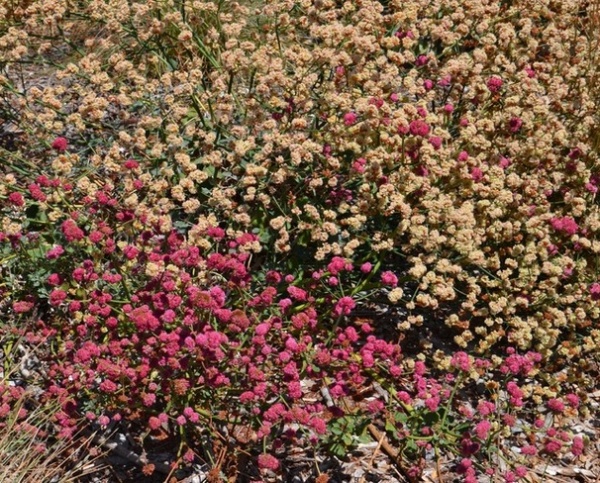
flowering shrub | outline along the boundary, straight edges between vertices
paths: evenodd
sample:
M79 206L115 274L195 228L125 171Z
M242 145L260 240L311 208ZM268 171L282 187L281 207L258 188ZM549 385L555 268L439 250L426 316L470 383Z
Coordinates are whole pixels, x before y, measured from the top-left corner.
M432 449L447 451L465 482L504 466L506 482L523 478L535 455L578 457L585 449L585 435L571 433L569 423L586 411L586 392L593 384L585 361L597 356L599 343L598 204L597 93L592 83L595 48L592 12L584 1L444 3L415 1L139 2L81 2L76 7L61 0L36 0L19 5L0 1L0 60L10 67L0 78L0 112L21 130L14 146L2 148L0 238L2 313L10 323L4 333L46 346L44 397L64 404L57 420L64 438L74 435L84 416L102 426L126 420L148 434L170 433L179 436L181 464L210 459L204 435L232 435L238 447L232 455L256 454L256 470L264 475L280 474L283 447L297 442L342 455L364 435L380 430L398 449L404 475L416 481ZM376 306L401 314L390 328L372 314L366 321L359 312ZM32 62L49 81L37 85L21 75ZM408 343L429 330L433 337L417 349ZM234 471L231 460L217 471Z

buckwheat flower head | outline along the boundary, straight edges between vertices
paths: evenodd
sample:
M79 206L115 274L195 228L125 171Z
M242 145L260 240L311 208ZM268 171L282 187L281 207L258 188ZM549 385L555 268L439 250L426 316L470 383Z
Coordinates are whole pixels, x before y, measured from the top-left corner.
M345 125L347 126L351 126L356 123L356 121L358 117L356 113L354 112L349 112L345 114L344 113L343 120Z
M264 454L259 455L258 460L258 465L260 469L275 471L279 470L280 463L277 458L270 454L262 453Z
M396 303L401 300L403 295L403 291L400 287L396 287L388 293L388 300L392 303Z
M348 296L344 296L338 300L334 308L333 313L337 316L350 314L354 308L356 304L352 298Z
M424 121L419 119L412 121L409 125L409 130L412 135L425 137L429 134L430 128L428 124Z
M398 279L396 275L392 272L390 271L386 271L381 274L381 280L383 284L388 285L394 287L396 287L398 283Z
M68 143L67 139L63 137L56 137L52 143L51 147L55 150L59 152L63 152L67 150Z
M503 81L500 77L494 76L493 76L488 79L487 84L486 84L491 93L495 93L499 91L502 87L503 85Z

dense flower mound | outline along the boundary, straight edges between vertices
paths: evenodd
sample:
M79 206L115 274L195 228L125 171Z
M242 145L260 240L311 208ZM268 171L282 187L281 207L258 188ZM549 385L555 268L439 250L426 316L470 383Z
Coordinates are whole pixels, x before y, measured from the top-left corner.
M93 1L34 0L20 4L0 0L0 117L14 130L0 133L0 291L1 339L28 345L39 357L39 369L0 385L0 420L11 415L27 386L40 389L39 400L62 404L54 416L59 437L68 439L86 424L97 428L126 423L143 435L176 435L179 446L174 466L214 461L214 452L224 450L215 471L235 477L236 459L253 455L256 475L285 478L285 450L298 445L342 457L360 441L380 433L404 477L416 481L434 455L442 454L464 482L499 473L507 482L522 479L542 459L581 457L589 435L573 429L576 418L586 417L600 345L599 208L598 114L600 97L595 86L596 39L593 8L583 1L445 2L413 0L394 1Z

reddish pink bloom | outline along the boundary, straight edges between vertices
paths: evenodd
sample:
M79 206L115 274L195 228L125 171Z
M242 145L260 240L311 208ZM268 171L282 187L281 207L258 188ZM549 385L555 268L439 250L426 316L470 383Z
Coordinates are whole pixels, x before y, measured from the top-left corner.
M278 459L272 455L264 453L258 456L258 465L260 469L264 469L274 471L278 470L280 464Z
M499 91L502 87L503 83L502 79L496 76L493 76L488 79L487 84L488 89L493 93L495 93Z
M548 453L553 454L558 453L561 449L563 444L559 441L554 439L550 439L552 440L547 441L544 446L544 450Z
M432 80L428 79L426 79L423 83L425 90L429 91L434 88L434 83Z
M558 413L562 413L564 411L565 407L564 403L558 399L554 398L553 398L549 400L548 399L547 406L551 411Z
M575 408L577 408L579 405L580 401L578 396L572 393L565 395L565 398L569 404L570 405Z
M386 271L381 274L381 282L386 285L393 286L391 287L396 287L398 283L398 280L397 276L392 272L390 271Z
M461 151L458 156L458 161L461 162L467 161L469 157L469 154L465 151Z
M159 418L153 416L149 418L148 424L151 430L156 430L160 428L162 424L162 423Z
M110 423L110 419L108 416L104 415L103 415L98 418L98 424L99 422L100 426L105 427Z
M569 235L573 235L577 233L579 228L577 223L571 216L566 216L561 218L555 217L550 220L551 226L557 231L559 231Z
M429 59L427 55L422 54L417 57L415 64L418 67L426 65L429 61Z
M531 445L526 445L521 448L521 454L528 456L533 456L537 454L537 450L535 446Z
M521 118L517 117L512 117L509 122L509 129L512 133L516 133L517 132L521 129L523 122Z
M59 245L56 245L56 246L52 248L46 252L46 258L49 260L53 260L59 257L64 253L65 253L65 249Z
M491 424L488 420L483 420L478 423L475 427L474 431L478 438L484 441L487 437L491 428Z
M589 290L592 300L600 300L600 283L596 282L592 284L591 284L589 288Z
M369 402L367 406L367 409L369 413L374 414L380 413L384 408L385 407L384 403L380 400L379 399L375 399L375 400Z
M139 167L139 163L133 159L128 159L126 162L125 160L124 167L127 169L133 170Z
M579 456L583 453L584 449L584 442L582 437L580 436L575 436L572 441L571 448L571 453L575 456Z
M118 387L113 381L107 379L107 380L102 381L99 386L100 390L107 393L113 393L117 391Z
M438 408L440 403L440 399L438 396L434 396L429 398L424 401L425 406L432 412L436 412Z
M34 304L32 302L22 301L16 301L18 302L14 302L12 306L15 313L25 313L29 311L33 308Z
M355 306L355 302L350 296L345 296L338 300L335 306L333 311L334 315L338 316L343 315L347 315L351 313Z
M12 204L16 206L20 207L24 206L25 202L25 200L22 194L18 192L12 192L8 197L8 201Z
M411 122L409 126L409 130L412 135L417 136L426 136L429 134L430 128L428 124L422 120L418 119Z
M363 264L362 264L360 268L361 272L366 274L370 272L372 268L372 264L368 262L367 262Z
M54 289L50 294L49 299L49 303L54 306L60 305L67 297L67 293L65 291L58 289Z
M483 179L484 175L482 170L478 167L473 167L471 170L471 177L475 182L479 182Z
M310 425L314 430L317 434L325 434L327 430L326 426L326 422L321 418L317 417L313 417L310 421Z
M471 362L469 357L467 353L463 351L458 351L452 356L451 363L454 367L463 371L469 371L471 367Z
M336 275L343 271L352 271L352 264L347 261L341 257L335 256L328 265L327 268L331 275Z
M57 273L51 273L48 277L47 282L54 287L59 286L62 282L62 281L59 274Z
M56 137L52 143L51 147L57 151L62 152L66 151L68 144L68 142L66 138L62 137Z
M42 191L40 185L39 185L35 183L32 183L28 185L28 189L30 193L32 198L37 201L44 201L48 198L46 196Z
M294 286L291 286L287 288L288 295L289 294L292 299L300 301L306 301L307 299L307 292L304 290Z
M347 126L351 126L356 123L356 121L358 117L356 113L352 112L347 112L349 113L344 114L343 119L345 125Z
M288 396L292 399L300 399L303 395L300 382L298 381L292 381L288 383Z
M352 166L353 170L357 172L362 174L365 171L366 159L362 158L358 158L357 160L353 162Z
M441 137L437 136L433 136L429 138L429 143L433 146L435 150L439 150L442 144L442 140Z
M67 219L62 223L61 228L64 235L68 242L80 240L84 238L84 232L77 225L73 219Z

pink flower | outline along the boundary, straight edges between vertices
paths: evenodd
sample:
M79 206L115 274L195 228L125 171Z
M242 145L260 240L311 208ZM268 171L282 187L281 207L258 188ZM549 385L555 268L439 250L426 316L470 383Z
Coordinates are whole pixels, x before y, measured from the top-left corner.
M67 297L67 293L64 291L59 289L55 289L50 293L49 297L49 301L50 305L55 306L60 305Z
M566 216L561 218L555 217L550 220L551 225L554 230L562 232L569 235L573 235L576 234L579 228L577 223L571 216Z
M592 300L600 300L600 283L596 282L589 287L589 290Z
M349 113L344 114L343 119L345 125L348 126L352 126L356 121L358 117L356 113L352 112L347 112Z
M291 298L295 300L302 301L306 301L307 299L307 292L304 290L294 286L287 287L287 291Z
M550 439L552 440L547 441L544 446L544 450L548 453L553 454L558 453L561 449L563 444L559 441L554 439Z
M270 325L267 323L261 323L255 327L255 334L258 336L262 336L266 335L270 328Z
M380 413L384 408L385 407L384 403L380 400L378 399L374 399L376 400L370 401L367 405L367 409L369 413L374 414Z
M558 413L562 413L564 411L565 407L564 403L558 399L554 398L553 398L549 400L548 399L547 406L551 411Z
M432 80L428 79L426 79L423 83L425 90L429 91L434 88L434 83Z
M260 469L265 469L273 471L277 471L280 465L279 460L272 455L264 453L258 456L258 465Z
M510 159L503 156L500 158L499 165L502 169L506 169L511 164L511 160Z
M292 381L288 383L288 396L292 399L300 399L303 395L300 382L298 381Z
M433 146L435 150L439 150L442 144L442 140L441 137L437 136L433 136L429 138L429 143Z
M162 424L162 423L159 418L153 416L149 418L148 424L151 430L156 430L160 428Z
M430 128L428 124L424 121L419 119L412 121L409 125L409 130L412 135L419 136L425 136L429 134Z
M480 182L483 178L484 177L483 172L479 167L473 167L471 170L471 176L472 180L476 182Z
M61 256L64 252L64 250L62 246L58 245L47 251L46 254L46 258L51 259L55 259Z
M526 445L521 448L521 454L528 456L533 456L537 454L537 450L535 446L531 445Z
M99 386L100 390L107 393L113 393L117 391L118 387L113 381L107 379L107 380L102 381Z
M100 426L105 427L110 423L110 419L108 416L104 415L103 415L98 418L98 424L99 422Z
M52 143L51 147L55 150L59 152L63 152L67 150L68 143L67 139L63 137L56 137Z
M478 438L484 441L487 437L491 428L491 424L488 420L483 420L478 423L475 427L474 431Z
M426 65L429 61L429 59L427 55L424 55L422 54L417 57L415 64L418 67Z
M440 403L440 399L438 396L434 396L429 398L424 401L425 406L432 412L436 412L438 408Z
M458 158L457 158L459 162L463 162L468 160L469 156L468 152L464 151L462 151L458 154Z
M571 407L577 408L579 405L580 401L578 396L572 393L565 395L565 398Z
M512 117L509 122L509 130L513 133L515 133L519 131L523 123L522 119L518 117Z
M522 466L519 466L515 468L515 474L517 478L524 478L526 475L527 477L528 470L526 467Z
M386 271L381 274L381 280L383 284L388 285L394 287L396 287L398 283L398 279L396 275L392 272L390 271Z
M487 86L490 91L490 92L495 93L499 91L502 87L503 83L502 79L496 76L493 76L489 78L487 82Z
M584 449L584 442L582 437L580 436L575 436L572 441L571 449L571 453L575 456L579 456L583 453Z
M12 204L16 206L20 207L24 206L25 202L25 200L22 194L18 192L12 192L8 197L8 201Z
M353 162L352 167L353 170L357 172L362 174L365 171L366 159L362 158L358 158L357 160Z
M490 414L495 411L496 408L494 403L487 401L483 400L481 401L480 401L477 407L478 412L483 416L486 416Z
M345 270L346 271L352 271L352 264L347 261L341 257L335 256L327 266L328 271L334 276Z
M61 228L64 235L68 242L80 240L84 238L84 232L77 225L73 219L67 219L62 223Z
M351 313L355 306L355 302L350 296L345 296L339 299L334 308L333 312L335 316L347 315Z
M454 367L463 371L469 371L471 367L471 362L469 357L467 353L462 351L458 351L452 356L451 363Z
M12 306L15 313L25 313L29 311L33 308L34 304L32 302L22 301L16 301L18 302L14 302Z
M124 167L131 170L136 169L138 166L139 168L139 163L133 159L129 159L124 163Z
M54 287L56 287L62 283L62 281L59 274L57 273L50 273L52 274L48 275L48 280L47 278L48 283Z

